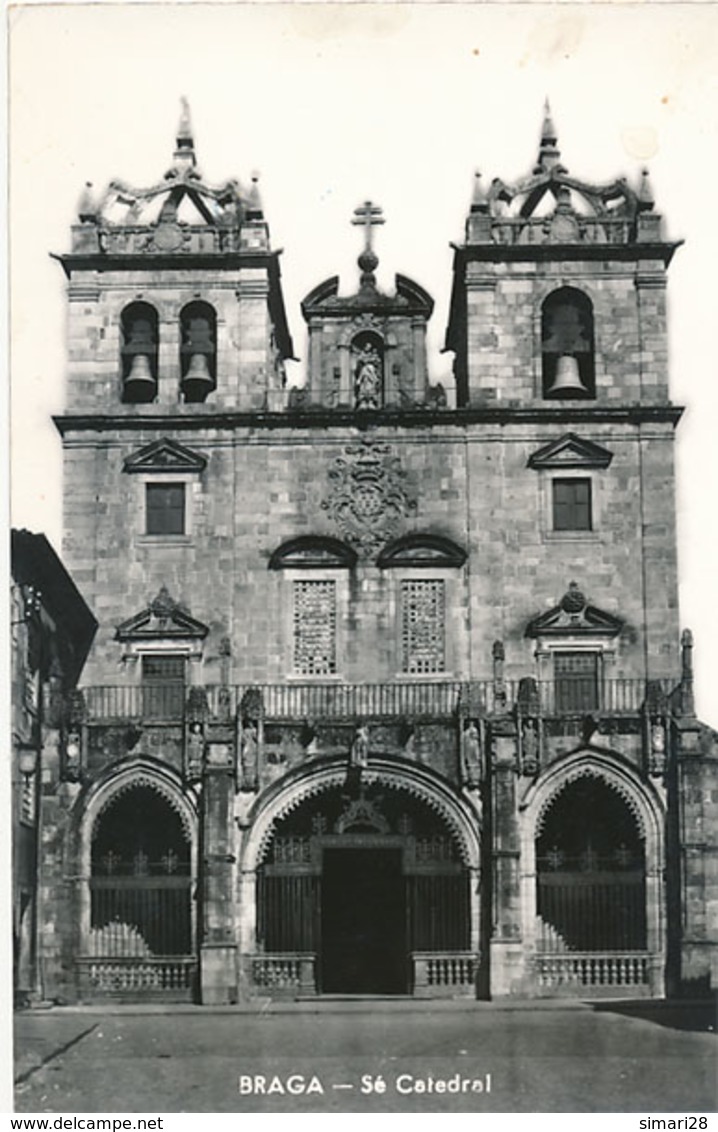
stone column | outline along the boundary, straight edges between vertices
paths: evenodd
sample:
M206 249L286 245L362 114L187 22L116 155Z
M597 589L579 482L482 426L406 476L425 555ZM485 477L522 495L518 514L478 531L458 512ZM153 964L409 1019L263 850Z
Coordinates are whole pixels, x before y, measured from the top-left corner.
M712 732L691 716L676 720L673 737L675 765L669 774L668 860L669 962L669 993L679 993L691 997L704 994L718 986L718 835L718 745Z
M237 359L237 380L239 384L239 409L247 411L259 411L265 409L268 387L268 370L270 354L270 327L268 309L269 286L265 271L261 268L244 268L241 272L237 295L239 305L238 322L239 347Z
M353 407L354 402L352 377L351 368L351 352L349 343L339 343L338 350L339 354L340 374L340 389L339 402L341 406L348 406Z
M509 718L495 722L492 726L490 746L491 762L490 794L491 798L491 854L492 916L490 947L490 990L492 997L525 993L526 983L521 929L520 844L517 807L517 740L515 722Z
M234 786L234 770L231 744L209 742L207 748L203 791L202 896L202 936L200 952L201 1003L206 1004L227 1004L237 1000L237 986L234 893L233 877L235 860L233 834Z
M488 399L495 400L498 381L498 341L495 327L496 313L496 280L492 273L493 269L489 266L470 262L467 266L466 291L468 395L470 404L482 403Z
M417 404L423 403L426 395L428 385L425 343L425 321L421 318L415 317L412 321L413 355L414 399Z
M167 405L175 405L181 400L180 325L178 312L177 317L161 319L159 323L159 337L157 366L158 394L157 398L158 402Z

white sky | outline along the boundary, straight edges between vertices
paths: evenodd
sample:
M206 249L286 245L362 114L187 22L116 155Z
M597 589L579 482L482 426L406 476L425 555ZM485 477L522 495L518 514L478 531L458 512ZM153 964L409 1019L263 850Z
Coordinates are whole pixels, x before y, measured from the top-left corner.
M715 295L718 264L718 220L713 169L718 151L718 5L710 4L577 5L499 4L292 5L228 4L19 6L10 15L12 335L12 523L45 532L59 551L61 540L61 448L48 416L64 408L64 276L48 253L66 251L80 189L87 179L100 189L114 176L141 187L158 180L171 162L181 94L190 100L199 165L210 183L258 171L274 247L282 247L285 296L296 352L303 359L307 350L298 302L316 283L339 271L346 287L354 285L361 234L348 223L354 208L368 196L383 206L387 223L377 234L380 282L389 289L396 271L417 279L437 300L430 336L430 368L434 381L450 373L450 356L441 354L450 286L451 241L461 241L474 170L508 179L527 172L535 159L544 97L550 96L564 162L577 177L604 182L624 173L634 181L646 161L669 237L686 239L670 270L669 291L673 401L690 406L678 431L678 483L682 624L694 628L700 715L718 728L718 598L715 568L718 398ZM290 376L301 381L302 364Z

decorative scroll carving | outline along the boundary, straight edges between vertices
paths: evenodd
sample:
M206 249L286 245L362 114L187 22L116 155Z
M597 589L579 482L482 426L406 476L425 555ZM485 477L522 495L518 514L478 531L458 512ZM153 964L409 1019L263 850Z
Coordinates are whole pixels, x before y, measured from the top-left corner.
M340 529L346 540L365 556L374 554L388 541L396 535L402 519L416 509L416 500L408 488L406 473L402 470L399 459L393 455L389 446L365 438L360 444L347 446L344 451L346 455L337 458L328 473L330 484L329 494L322 504Z

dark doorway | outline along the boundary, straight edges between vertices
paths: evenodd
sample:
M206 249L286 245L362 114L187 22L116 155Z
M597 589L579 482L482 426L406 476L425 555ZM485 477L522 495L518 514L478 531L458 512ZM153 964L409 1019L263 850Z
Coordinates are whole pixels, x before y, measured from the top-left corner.
M322 992L328 993L375 994L407 994L406 919L405 893L401 851L390 849L326 849L323 855L321 944Z

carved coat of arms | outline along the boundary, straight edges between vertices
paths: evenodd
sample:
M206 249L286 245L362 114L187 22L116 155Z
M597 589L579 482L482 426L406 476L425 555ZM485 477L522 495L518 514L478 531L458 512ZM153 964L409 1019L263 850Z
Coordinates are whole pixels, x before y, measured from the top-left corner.
M343 456L337 458L329 470L330 492L322 504L337 524L346 540L365 556L375 553L388 541L396 535L403 518L416 508L416 501L406 483L406 474L388 445L366 439L358 444L347 446Z

